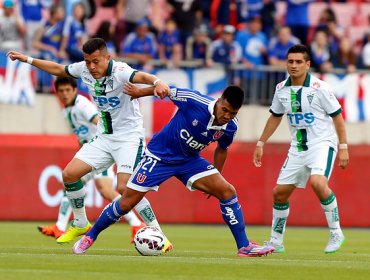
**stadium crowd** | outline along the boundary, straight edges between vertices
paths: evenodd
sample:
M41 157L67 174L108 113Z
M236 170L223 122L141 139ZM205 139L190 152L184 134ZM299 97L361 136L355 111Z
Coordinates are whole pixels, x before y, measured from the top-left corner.
M153 67L177 67L181 66L202 67L210 67L219 64L229 67L236 64L243 65L243 70L238 75L238 82L246 88L251 79L256 79L249 74L256 66L265 65L280 67L284 66L287 49L299 42L309 45L312 53L312 67L319 72L329 72L336 68L341 68L350 73L360 69L370 69L370 1L307 1L239 0L191 0L187 1L171 0L60 0L3 0L0 12L0 51L5 52L11 49L25 51L36 57L68 63L84 60L80 47L89 37L100 37L106 40L112 56L127 59L133 67L149 71ZM40 73L38 80L40 91L47 91L52 79Z

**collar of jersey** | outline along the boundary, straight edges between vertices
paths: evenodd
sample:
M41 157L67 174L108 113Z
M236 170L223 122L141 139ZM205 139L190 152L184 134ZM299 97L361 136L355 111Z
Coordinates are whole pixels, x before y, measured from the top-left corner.
M110 76L112 73L113 65L113 61L114 60L110 59L107 71L105 76Z
M310 81L311 77L309 73L307 73L305 80L303 84L304 87L309 87L310 85ZM287 87L287 86L291 86L291 79L289 76L284 86Z
M207 130L211 129L216 130L225 130L227 126L227 123L222 126L212 126L213 123L215 118L214 114L214 110L215 104L217 101L218 100L212 100L208 105L208 110L211 115L211 117L207 126Z

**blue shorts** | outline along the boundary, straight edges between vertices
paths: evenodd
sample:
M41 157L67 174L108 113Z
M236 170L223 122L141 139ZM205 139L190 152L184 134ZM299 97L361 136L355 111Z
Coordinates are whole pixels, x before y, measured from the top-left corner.
M146 192L150 190L154 190L157 191L161 183L174 176L180 180L186 187L193 191L192 185L196 180L214 174L218 173L218 170L211 164L203 158L199 157L192 159L183 163L173 164L164 163L157 158L149 155L145 155L131 176L127 184L129 188L142 192Z

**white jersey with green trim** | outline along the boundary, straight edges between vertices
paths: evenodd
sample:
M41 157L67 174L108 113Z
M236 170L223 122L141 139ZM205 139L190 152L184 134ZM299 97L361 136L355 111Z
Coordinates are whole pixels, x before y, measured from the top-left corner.
M137 71L124 62L116 62L111 59L109 65L106 76L97 80L90 74L84 61L71 64L65 67L66 73L75 78L81 78L88 88L89 93L95 102L100 114L98 125L98 133L103 134L110 138L115 140L124 139L131 133L144 135L143 122L143 117L139 110L139 104L137 100L131 100L129 95L123 93L123 87L126 82L132 82L133 77Z
M72 105L64 108L63 113L65 118L68 122L75 135L78 137L80 143L82 144L87 142L95 135L97 130L96 125L91 121L99 114L95 105L85 97L81 95L77 94L74 100Z
M333 125L332 117L341 113L341 107L332 90L327 83L307 73L303 86L292 86L290 77L277 85L270 110L273 115L280 116L286 114L292 139L291 146L297 148L299 152L308 150L310 146L326 141L331 142L335 150L338 142L336 132Z

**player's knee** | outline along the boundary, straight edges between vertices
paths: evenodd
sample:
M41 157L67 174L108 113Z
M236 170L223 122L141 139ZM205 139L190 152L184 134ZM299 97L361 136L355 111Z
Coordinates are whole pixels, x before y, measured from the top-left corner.
M227 200L235 196L236 195L236 191L234 187L234 186L229 183L228 183L224 185L226 186L224 187L223 187L221 192L220 193L219 199L223 200Z
M273 189L273 198L274 202L281 203L285 203L287 202L289 198L289 194L284 191L283 189L274 187L276 188Z
M64 182L74 182L78 180L79 178L76 177L74 173L73 175L73 171L68 168L65 168L62 172L63 183Z

